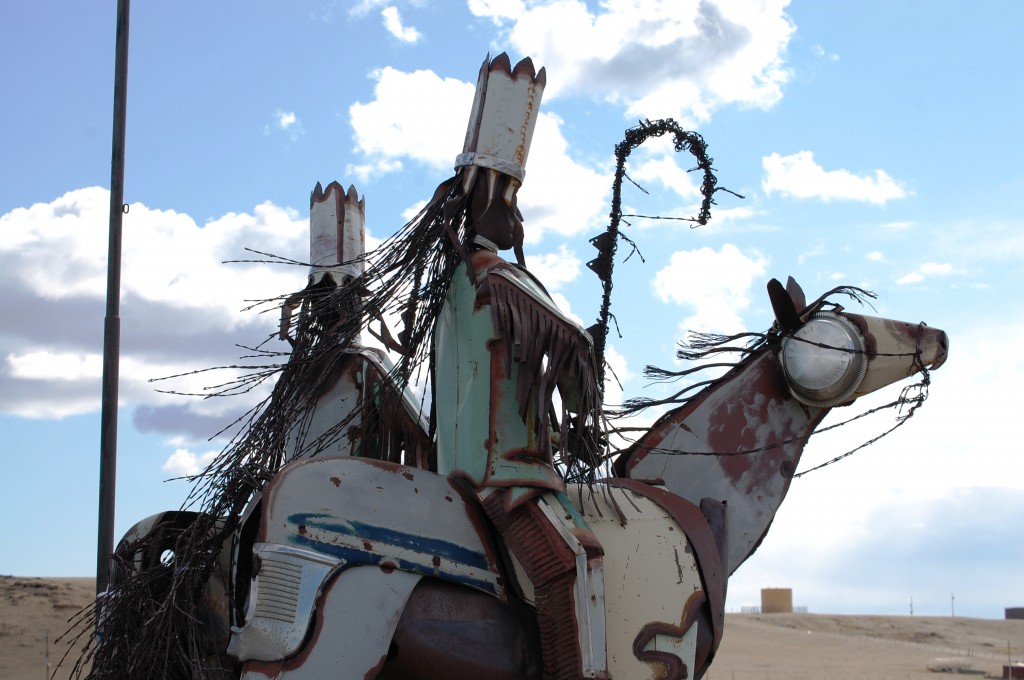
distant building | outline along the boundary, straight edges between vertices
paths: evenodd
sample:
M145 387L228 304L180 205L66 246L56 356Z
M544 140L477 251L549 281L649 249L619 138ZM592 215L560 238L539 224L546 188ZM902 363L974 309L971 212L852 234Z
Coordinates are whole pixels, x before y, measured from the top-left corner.
M764 614L777 613L793 613L793 600L791 588L765 588L761 590L761 611Z
M1005 609L1005 619L1024 619L1024 607L1011 607Z
M1010 665L1004 664L1002 678L1008 680L1020 678L1024 678L1024 664L1014 664Z

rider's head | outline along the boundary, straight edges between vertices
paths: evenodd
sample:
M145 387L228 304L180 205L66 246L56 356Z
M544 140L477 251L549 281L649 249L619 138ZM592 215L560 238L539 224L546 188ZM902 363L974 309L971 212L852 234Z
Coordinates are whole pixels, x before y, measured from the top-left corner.
M522 218L517 206L517 192L525 175L525 165L535 127L539 106L546 80L546 73L543 68L538 72L529 58L523 59L513 68L507 55L503 52L493 60L485 59L480 71L466 136L463 153L458 156L455 164L460 173L463 191L469 198L468 209L473 231L502 249L522 246Z

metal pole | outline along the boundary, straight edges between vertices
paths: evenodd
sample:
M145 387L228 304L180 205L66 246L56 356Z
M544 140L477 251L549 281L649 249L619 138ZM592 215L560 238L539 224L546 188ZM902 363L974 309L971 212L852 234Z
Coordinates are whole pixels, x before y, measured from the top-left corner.
M99 492L99 518L96 581L96 594L106 591L109 578L108 557L113 551L115 505L120 328L119 312L124 168L130 0L118 0L117 9L116 44L111 174L110 193L108 263L106 309L104 325L101 424L101 450Z

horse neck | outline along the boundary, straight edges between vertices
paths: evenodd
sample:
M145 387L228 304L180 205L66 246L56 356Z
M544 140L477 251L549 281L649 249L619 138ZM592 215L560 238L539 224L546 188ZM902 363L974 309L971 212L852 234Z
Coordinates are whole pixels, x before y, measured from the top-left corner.
M670 492L698 505L703 498L726 502L728 539L727 567L730 573L756 549L786 494L809 435L828 410L806 407L790 397L780 374L776 352L767 347L733 368L730 372L695 396L690 402L662 416L646 434L621 455L616 467L620 475L663 486Z

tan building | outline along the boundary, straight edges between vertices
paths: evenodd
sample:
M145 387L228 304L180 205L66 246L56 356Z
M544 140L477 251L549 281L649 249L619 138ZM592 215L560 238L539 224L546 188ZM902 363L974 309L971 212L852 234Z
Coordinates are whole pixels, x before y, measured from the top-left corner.
M777 613L793 613L793 600L791 588L765 588L761 590L761 611L764 614Z

